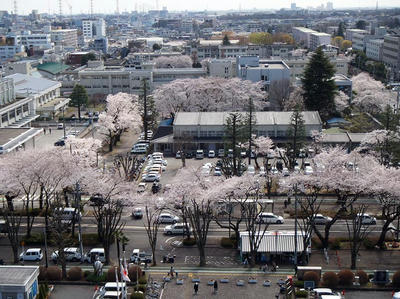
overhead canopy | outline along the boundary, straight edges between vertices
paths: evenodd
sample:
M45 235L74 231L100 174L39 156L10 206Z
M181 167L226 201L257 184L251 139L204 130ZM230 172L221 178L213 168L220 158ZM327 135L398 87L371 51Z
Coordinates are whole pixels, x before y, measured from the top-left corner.
M294 232L290 231L286 232L280 231L266 231L263 236L260 236L262 239L258 248L257 253L295 253L295 236ZM250 245L249 236L248 232L241 232L240 235L241 240L240 247L242 253L250 253ZM302 233L297 233L297 252L302 252L304 248ZM259 234L262 235L262 232Z

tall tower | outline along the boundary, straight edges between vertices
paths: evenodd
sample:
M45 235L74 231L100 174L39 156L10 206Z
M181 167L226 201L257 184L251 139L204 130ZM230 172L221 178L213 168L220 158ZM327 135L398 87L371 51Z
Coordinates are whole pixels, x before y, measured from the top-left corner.
M17 0L14 0L14 15L17 16L18 15L18 11Z
M59 11L59 15L61 18L62 14L62 0L58 0Z
M376 10L378 10L378 1L376 1Z
M155 2L156 6L156 10L159 10L159 0L156 0Z
M116 14L120 15L119 14L120 12L119 9L119 0L116 0Z
M90 16L93 17L93 0L90 0Z

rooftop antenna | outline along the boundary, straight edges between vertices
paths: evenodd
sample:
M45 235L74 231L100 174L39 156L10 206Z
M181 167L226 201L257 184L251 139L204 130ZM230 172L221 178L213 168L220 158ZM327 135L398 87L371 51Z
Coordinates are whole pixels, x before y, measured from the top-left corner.
M59 15L61 18L62 14L62 0L58 0L59 11Z
M16 17L18 15L18 11L17 0L14 0L14 13Z
M119 10L119 0L116 0L116 14L120 15L119 14L120 11Z
M376 10L378 10L378 1L376 1Z
M90 16L93 17L93 0L90 0Z
M159 0L157 0L155 1L156 5L156 10L159 10Z

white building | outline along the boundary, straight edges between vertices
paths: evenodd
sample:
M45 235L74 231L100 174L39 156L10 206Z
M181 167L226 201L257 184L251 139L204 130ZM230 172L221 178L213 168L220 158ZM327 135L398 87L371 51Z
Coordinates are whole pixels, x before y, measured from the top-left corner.
M382 57L382 61L384 62L386 66L390 68L390 71L393 75L395 80L400 78L400 35L385 35L384 38Z
M346 29L346 39L352 41L353 43L353 38L355 33L360 34L365 35L369 34L369 32L365 30L359 29Z
M98 19L92 19L82 20L82 29L83 35L85 40L89 40L97 37L101 37L106 36L106 24L104 20L105 19L100 18Z
M236 60L232 59L209 59L205 64L207 71L208 75L212 77L216 77L229 78L236 77Z
M384 40L382 39L370 39L366 44L366 56L371 59L378 61L382 61L382 56Z
M268 90L270 84L275 81L279 81L285 79L290 80L290 69L283 61L275 60L261 60L255 56L241 56L236 58L237 76L244 80L248 80L254 82L262 82L266 89Z
M15 100L15 95L14 84L13 79L5 78L1 79L0 80L0 106L4 106L10 103Z
M15 39L14 40L15 45L21 45L27 48L33 47L34 50L44 50L51 49L53 48L53 44L51 40L51 35L49 34L32 34L28 31L21 35L12 35L8 36Z
M293 27L292 30L293 37L297 44L299 44L308 48L310 44L310 36L312 33L316 33L317 32L313 30L308 28L302 27Z
M313 51L316 50L319 46L326 45L330 45L331 41L331 37L329 34L325 33L318 32L314 32L310 34L309 47L309 49Z
M219 52L219 58L235 58L241 56L245 56L249 54L247 54L248 46L246 45L220 45L218 46Z
M4 62L8 60L13 59L17 54L22 53L25 51L24 46L20 45L6 45L4 46L0 46L0 62Z
M71 47L76 48L77 46L78 40L77 29L59 29L55 30L51 30L51 39L55 46Z

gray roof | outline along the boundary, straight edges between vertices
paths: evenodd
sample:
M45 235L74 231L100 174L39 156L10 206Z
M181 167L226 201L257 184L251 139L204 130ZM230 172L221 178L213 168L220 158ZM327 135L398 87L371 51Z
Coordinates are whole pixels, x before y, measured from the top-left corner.
M34 276L39 274L39 267L37 266L0 266L0 286L20 285L23 286Z
M188 126L192 125L196 126L199 125L203 126L212 125L224 125L230 112L178 112L175 117L174 122L174 126ZM293 112L279 112L265 111L263 112L255 112L256 124L259 125L286 125L290 123L291 116ZM307 111L303 113L303 118L306 125L321 125L322 123L318 111ZM244 114L247 112L238 112Z
M7 78L11 78L14 80L15 88L15 92L18 94L29 95L27 94L33 95L38 94L49 89L54 88L61 87L61 83L54 81L42 78L38 78L23 74L17 73L4 77Z
M295 246L295 233L290 231L265 231L264 235L260 236L260 244L256 252L265 253L276 253L295 252L295 248L297 247L297 251L300 252L304 249L303 237L301 233L298 233L297 238L297 246ZM242 253L246 253L250 252L250 245L249 236L248 232L240 232L241 244L241 249Z

